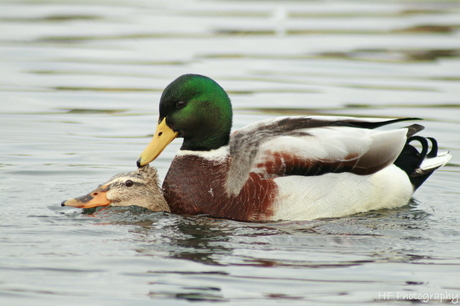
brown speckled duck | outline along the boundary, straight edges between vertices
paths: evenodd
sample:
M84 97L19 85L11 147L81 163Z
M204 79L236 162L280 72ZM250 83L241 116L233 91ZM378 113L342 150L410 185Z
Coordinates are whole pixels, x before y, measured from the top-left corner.
M164 211L169 212L170 210L159 186L157 170L153 167L143 167L135 171L117 174L105 183L101 185L88 194L77 198L73 198L62 202L61 206L70 206L80 208L90 208L102 206L129 206L134 205L146 208L153 211Z
M232 107L227 93L212 79L199 75L182 75L165 88L160 101L158 125L151 142L141 155L137 163L140 168L154 160L175 137L184 138L182 146L173 161L163 184L164 195L172 212L179 214L206 214L212 216L247 221L301 220L337 217L384 208L395 208L407 204L413 193L434 171L448 162L451 157L448 153L438 154L436 140L413 135L424 128L416 124L392 130L377 130L378 127L409 119L364 119L348 117L285 117L260 121L245 127L231 134L232 118ZM411 142L421 142L422 149L418 152Z

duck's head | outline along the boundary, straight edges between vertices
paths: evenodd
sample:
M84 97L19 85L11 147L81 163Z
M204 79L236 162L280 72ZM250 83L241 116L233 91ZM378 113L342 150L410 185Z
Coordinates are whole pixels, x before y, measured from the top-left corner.
M90 208L102 206L130 206L134 205L144 207L154 211L170 211L170 210L159 186L158 175L156 169L147 165L134 171L115 175L111 179L88 194L77 198L73 198L62 202L60 206L70 206L80 208Z
M230 99L222 87L213 80L205 76L188 74L179 77L166 87L161 97L159 108L159 117L158 124L151 142L143 152L137 162L138 167L142 167L155 159L172 140L177 137L184 138L181 149L206 151L215 149L228 144L232 121L232 109Z

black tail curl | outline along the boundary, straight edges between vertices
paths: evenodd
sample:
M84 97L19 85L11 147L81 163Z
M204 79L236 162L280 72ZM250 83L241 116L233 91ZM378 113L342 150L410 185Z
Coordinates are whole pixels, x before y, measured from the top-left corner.
M437 168L421 169L420 167L423 161L427 158L433 158L437 157L438 151L438 145L435 139L430 137L412 136L407 141L402 151L394 163L397 166L407 173L415 190L420 187L423 183ZM410 143L414 141L418 141L421 144L422 148L420 152L414 147ZM430 148L430 142L431 144L431 151Z

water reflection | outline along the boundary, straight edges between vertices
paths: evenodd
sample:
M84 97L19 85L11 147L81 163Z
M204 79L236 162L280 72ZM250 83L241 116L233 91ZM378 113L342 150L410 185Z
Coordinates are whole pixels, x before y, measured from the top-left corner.
M348 52L326 52L317 54L319 58L340 58L352 60L374 61L397 62L431 61L437 60L441 58L455 58L460 56L460 50L456 49L431 49L433 50L413 49L363 49L359 50L355 50Z
M408 240L418 243L427 243L432 239L425 233L430 229L427 220L430 216L427 212L417 209L414 201L411 205L395 210L384 210L361 214L347 218L297 222L248 223L202 217L186 217L163 213L154 213L138 207L116 207L84 210L91 217L100 218L103 223L113 224L134 225L130 232L134 234L135 239L142 247L135 250L140 254L156 257L163 256L218 266L234 265L239 266L324 268L325 267L352 266L370 262L410 262L429 257L419 257L415 254L411 254L404 247ZM302 254L306 246L313 253L337 253L343 255L343 259L333 258L305 258ZM290 260L277 250L290 249ZM349 256L359 250L361 256Z
M72 109L60 109L70 114L116 114L126 112L129 110L113 109L89 109L79 108L76 108Z
M227 302L230 300L223 297L222 289L217 287L190 287L184 286L177 289L175 288L174 292L162 291L153 291L149 292L149 296L153 299L164 298L173 298L181 300L182 299L192 302L197 302L201 301L206 302Z

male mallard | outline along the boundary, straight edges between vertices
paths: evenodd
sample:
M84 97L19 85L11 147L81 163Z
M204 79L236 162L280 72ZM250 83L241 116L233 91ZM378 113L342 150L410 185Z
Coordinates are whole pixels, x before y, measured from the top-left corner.
M138 167L144 166L156 158L175 137L184 137L182 147L172 162L163 184L163 191L172 213L196 215L200 214L246 221L309 220L320 218L339 217L366 211L403 206L409 201L414 191L430 176L433 171L447 163L451 156L446 153L438 155L436 140L412 135L424 128L416 124L403 128L384 131L373 130L378 127L411 118L390 120L335 117L286 117L260 121L245 127L231 134L232 110L230 100L223 88L210 78L199 75L182 75L167 86L161 97L159 122L152 140L137 161ZM423 145L420 153L410 143L416 140ZM428 140L433 146L428 154Z
M70 206L80 208L90 208L102 206L129 206L134 205L147 208L153 211L170 211L159 186L157 170L155 168L146 166L135 171L117 174L88 194L80 197L67 200L62 202L60 206Z

